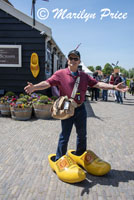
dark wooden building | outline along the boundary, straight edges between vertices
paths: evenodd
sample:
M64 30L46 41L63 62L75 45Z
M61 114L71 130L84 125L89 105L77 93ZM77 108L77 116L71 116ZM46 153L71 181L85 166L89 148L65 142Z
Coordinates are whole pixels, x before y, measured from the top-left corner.
M53 39L51 29L37 21L35 22L35 26L33 26L33 22L32 18L28 16L16 9L12 6L2 0L0 0L0 90L5 92L8 91L12 91L17 93L24 92L24 87L28 81L34 83L34 84L44 80L51 76L55 71L65 66L66 59L64 55L59 48ZM20 63L18 65L10 63L5 64L1 62L3 57L2 51L6 44L8 49L12 48L16 45L15 47L20 47L19 57L18 59ZM40 70L39 74L35 79L33 76L30 69L30 63L31 53L38 53Z

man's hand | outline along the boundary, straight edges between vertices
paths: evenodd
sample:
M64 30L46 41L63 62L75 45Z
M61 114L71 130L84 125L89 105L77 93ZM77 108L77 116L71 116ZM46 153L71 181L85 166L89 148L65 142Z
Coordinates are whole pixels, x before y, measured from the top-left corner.
M29 94L32 94L30 93L34 92L34 85L32 83L28 82L27 83L28 85L24 88L25 92Z
M124 84L123 86L124 82L122 82L116 85L115 86L115 90L117 90L121 92L125 92L129 90L128 86L124 86Z

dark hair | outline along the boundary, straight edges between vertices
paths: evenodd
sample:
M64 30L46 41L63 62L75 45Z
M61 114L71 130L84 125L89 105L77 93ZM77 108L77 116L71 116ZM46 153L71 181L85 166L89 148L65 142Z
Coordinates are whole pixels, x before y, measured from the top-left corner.
M94 76L98 76L98 72L94 72L93 75Z

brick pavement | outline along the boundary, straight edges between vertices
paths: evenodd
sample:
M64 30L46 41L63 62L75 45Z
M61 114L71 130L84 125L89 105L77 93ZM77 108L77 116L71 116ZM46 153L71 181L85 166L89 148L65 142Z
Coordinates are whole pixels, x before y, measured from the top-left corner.
M57 145L59 132L60 132L60 120L38 120L34 119L27 121L17 121L7 118L0 117L0 200L134 200L134 97L128 95L128 99L124 101L124 105L120 105L114 102L111 96L108 102L101 101L97 102L92 102L86 101L86 105L88 113L88 121L87 125L88 135L88 148L91 149L103 159L111 163L112 169L108 175L101 177L97 177L87 174L86 180L81 183L75 184L68 184L63 182L58 179L55 173L50 169L47 158L48 154L55 153ZM76 139L75 128L73 130L70 139L68 148L75 148Z

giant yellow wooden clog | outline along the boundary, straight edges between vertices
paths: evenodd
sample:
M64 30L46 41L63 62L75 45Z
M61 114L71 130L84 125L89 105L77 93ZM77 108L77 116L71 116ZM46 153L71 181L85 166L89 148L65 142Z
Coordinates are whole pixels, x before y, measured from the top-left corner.
M61 157L61 158L56 161L55 160L56 154L50 154L48 157L49 162L50 166L51 167L53 171L55 171L59 179L65 182L71 183L75 183L80 182L84 180L86 178L85 173L69 156L65 155Z
M76 156L78 155L73 154L74 150L69 150L68 153L69 157L71 157L76 163L80 165L89 173L97 176L101 176L106 174L110 171L111 167L110 164L100 159L93 151L89 150L85 151L81 156Z
M30 68L32 73L35 78L38 76L40 69L39 65L39 61L37 53L32 53L31 57Z

